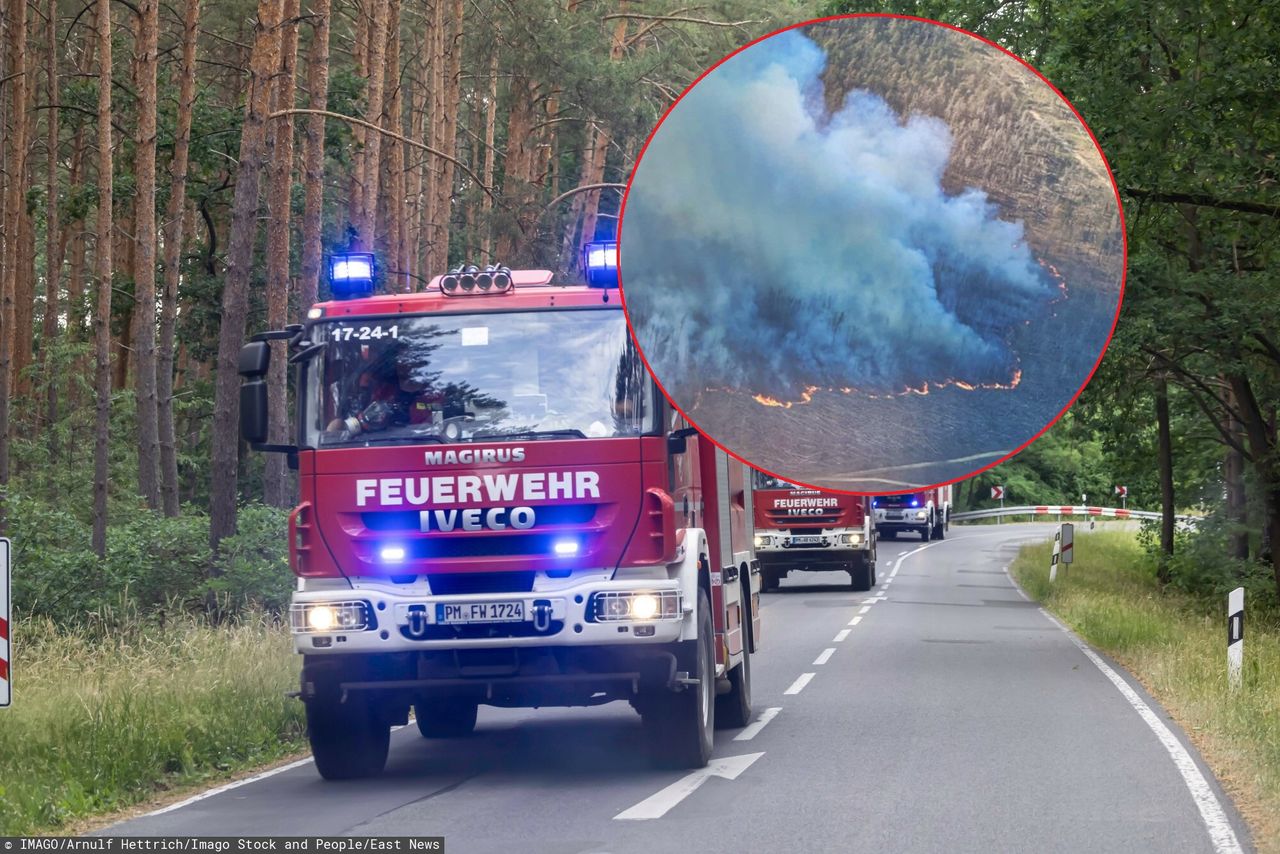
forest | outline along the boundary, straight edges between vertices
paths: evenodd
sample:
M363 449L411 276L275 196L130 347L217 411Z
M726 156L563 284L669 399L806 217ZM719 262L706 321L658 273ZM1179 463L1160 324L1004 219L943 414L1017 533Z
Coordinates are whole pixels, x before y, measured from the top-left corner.
M322 268L328 253L357 247L377 252L380 289L411 292L455 264L499 262L574 273L580 240L614 233L622 189L642 143L662 112L704 68L742 43L805 16L800 6L741 0L694 6L636 0L222 0L5 0L3 7L3 173L0 270L0 533L12 537L24 580L15 592L18 612L63 616L113 602L225 612L250 601L272 607L288 598L284 521L295 490L282 455L248 454L238 436L236 355L248 335L291 322L328 291ZM283 358L270 378L276 437L287 432Z
M1004 484L1013 503L1109 499L1116 484L1128 485L1130 505L1167 511L1149 537L1163 580L1209 596L1241 582L1275 604L1280 577L1280 459L1275 418L1280 391L1277 162L1280 139L1275 52L1280 26L1274 3L1145 4L1132 0L772 3L758 0L304 0L3 0L0 145L0 532L13 538L22 573L14 609L59 618L126 598L145 608L229 612L250 601L276 608L288 599L284 520L294 489L282 455L247 454L236 429L236 353L248 335L293 321L327 290L322 266L328 252L358 246L377 252L382 289L409 291L461 261L538 265L571 275L582 239L613 234L624 184L655 121L701 71L750 39L817 14L880 10L932 17L975 31L1025 58L1072 100L1109 159L1124 203L1129 263L1123 311L1107 356L1071 413L1018 457L957 487L962 507L989 506L988 486ZM1175 529L1172 514L1190 509L1209 516L1194 532ZM288 382L281 367L270 378L278 418Z

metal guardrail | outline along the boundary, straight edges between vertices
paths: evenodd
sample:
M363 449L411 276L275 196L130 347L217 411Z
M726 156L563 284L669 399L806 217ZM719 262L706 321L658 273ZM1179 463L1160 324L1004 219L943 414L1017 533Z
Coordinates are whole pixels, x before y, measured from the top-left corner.
M957 522L980 519L1022 515L1039 516L1076 516L1127 519L1148 519L1157 520L1163 517L1161 512L1118 508L1090 506L1044 505L1025 505L1013 507L993 508L951 514L950 519ZM1177 515L1176 520L1184 522L1196 522L1202 517L1187 515Z

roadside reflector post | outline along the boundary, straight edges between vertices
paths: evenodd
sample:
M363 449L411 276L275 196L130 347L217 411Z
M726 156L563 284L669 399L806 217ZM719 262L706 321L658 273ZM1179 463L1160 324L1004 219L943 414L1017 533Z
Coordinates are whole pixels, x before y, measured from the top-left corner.
M0 708L11 705L11 670L10 593L11 589L10 578L11 543L8 538L0 538Z
M1228 593L1227 620L1227 645L1228 679L1231 690L1236 690L1240 688L1243 656L1244 622L1244 587L1239 587Z
M1052 582L1056 581L1058 565L1065 565L1073 562L1073 523L1061 523L1059 530L1055 533L1054 544L1051 559L1049 580Z

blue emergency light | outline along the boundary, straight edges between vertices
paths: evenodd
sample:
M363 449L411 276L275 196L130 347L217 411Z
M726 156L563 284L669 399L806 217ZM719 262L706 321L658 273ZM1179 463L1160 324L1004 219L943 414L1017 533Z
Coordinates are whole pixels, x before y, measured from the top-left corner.
M583 248L582 265L588 285L592 287L609 288L617 288L619 284L617 246L616 241L598 241L587 243Z
M340 300L353 299L372 295L374 289L375 267L375 257L373 253L343 253L329 256L329 273L330 283L334 298Z

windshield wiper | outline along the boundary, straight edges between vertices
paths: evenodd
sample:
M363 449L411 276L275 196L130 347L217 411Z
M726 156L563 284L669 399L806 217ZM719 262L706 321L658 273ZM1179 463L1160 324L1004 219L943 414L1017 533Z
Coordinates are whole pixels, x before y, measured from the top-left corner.
M368 437L356 437L330 445L329 447L355 447L377 445L406 444L443 444L446 440L437 434L421 434L423 435Z
M575 428L567 429L537 430L529 430L509 432L476 432L470 437L472 441L488 439L524 439L587 438L585 433Z

